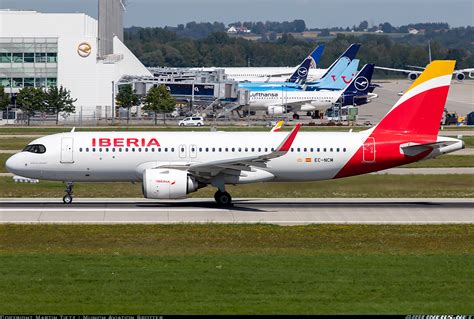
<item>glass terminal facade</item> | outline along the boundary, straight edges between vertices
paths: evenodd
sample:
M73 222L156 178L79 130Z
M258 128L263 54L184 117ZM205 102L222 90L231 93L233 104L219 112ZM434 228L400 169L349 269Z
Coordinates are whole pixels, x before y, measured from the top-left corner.
M0 85L5 88L20 89L24 87L48 87L57 85L58 63L58 38L0 38L0 39Z

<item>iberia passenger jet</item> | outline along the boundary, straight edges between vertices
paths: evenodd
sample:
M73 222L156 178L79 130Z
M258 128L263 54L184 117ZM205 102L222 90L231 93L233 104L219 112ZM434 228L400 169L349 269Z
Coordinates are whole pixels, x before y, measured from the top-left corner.
M340 178L368 173L402 165L456 151L464 147L463 141L437 135L454 68L455 61L433 61L416 80L382 120L376 126L361 132L301 132L299 123L290 133L280 132L73 132L51 135L37 139L6 161L6 168L12 173L31 178L67 182L67 187L63 202L72 203L72 187L74 182L142 182L144 197L152 199L177 199L208 185L216 186L215 200L221 206L231 205L231 195L225 191L226 185L274 181L314 181Z

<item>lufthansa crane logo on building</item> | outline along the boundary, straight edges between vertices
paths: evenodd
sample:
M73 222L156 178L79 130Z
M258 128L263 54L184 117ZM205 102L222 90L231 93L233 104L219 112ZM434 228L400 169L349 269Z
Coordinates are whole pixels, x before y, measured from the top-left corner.
M90 44L86 42L82 42L84 43L79 44L77 50L77 54L78 52L79 56L84 57L84 58L89 56L91 54L92 48Z
M369 82L367 78L363 77L358 77L355 81L354 86L355 86L357 90L362 91L366 90L368 88L369 84Z

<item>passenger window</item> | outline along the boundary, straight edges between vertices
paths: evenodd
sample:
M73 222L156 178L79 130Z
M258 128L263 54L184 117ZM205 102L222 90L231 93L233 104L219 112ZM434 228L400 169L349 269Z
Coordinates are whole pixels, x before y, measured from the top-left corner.
M343 152L346 152L346 148L343 148Z
M100 149L97 151L102 152L102 148L98 148Z
M79 152L82 152L83 149L81 148L79 148Z

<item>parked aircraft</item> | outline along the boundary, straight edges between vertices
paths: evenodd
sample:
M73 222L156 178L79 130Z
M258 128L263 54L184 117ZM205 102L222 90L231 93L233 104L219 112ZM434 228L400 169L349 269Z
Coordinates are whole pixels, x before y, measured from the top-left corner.
M316 89L322 87L337 89L342 89L349 84L353 77L357 72L359 61L358 59L351 60L345 57L341 57L336 61L321 79L312 82L308 82L307 79L308 72L304 75L297 77L293 74L292 77L296 81L278 82L243 82L239 83L239 88L244 88L250 91L257 91L282 89L282 87L293 88L296 90L306 90L307 88ZM304 63L300 69L304 69Z
M364 98L366 103L369 98L372 98L377 96L369 92L371 79L373 72L373 65L369 64L364 66L361 70L350 82L343 90L331 90L327 89L317 90L302 90L283 86L277 89L254 91L250 91L250 98L249 109L254 111L261 110L265 111L270 115L280 115L285 113L294 112L293 118L299 119L298 111L306 112L323 111L332 106L342 98L342 103L349 103L349 101L354 101L358 98Z
M396 72L403 73L407 75L408 79L413 81L424 71L409 69L401 69L382 67L376 66L375 68L377 69ZM468 69L464 69L454 70L452 75L453 75L455 79L459 81L463 81L466 77L466 73L469 77L469 78L474 79L474 68L466 68Z
M7 160L6 167L9 172L26 177L67 182L66 194L63 198L64 203L71 204L73 182L141 182L144 197L151 199L178 199L209 185L216 187L215 199L219 206L229 206L233 199L226 189L226 185L274 181L314 181L341 178L382 170L453 152L464 147L463 141L453 138L438 136L440 122L448 93L455 61L433 61L379 123L370 129L359 132L299 132L299 123L290 133L282 132L74 132L55 134L39 138L27 145L22 152L15 154Z
M272 81L281 82L288 81L291 75L298 70L298 67L213 67L209 68L192 68L196 70L211 71L218 69L223 69L228 78L228 79L243 82L268 82ZM311 57L313 61L308 72L308 81L314 81L319 79L329 71L334 64L327 69L323 69L317 68L321 56L324 49L324 45L318 45L309 57ZM341 57L345 56L350 60L354 59L360 47L360 44L352 44L341 56Z

